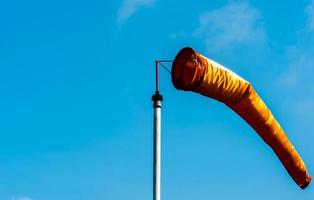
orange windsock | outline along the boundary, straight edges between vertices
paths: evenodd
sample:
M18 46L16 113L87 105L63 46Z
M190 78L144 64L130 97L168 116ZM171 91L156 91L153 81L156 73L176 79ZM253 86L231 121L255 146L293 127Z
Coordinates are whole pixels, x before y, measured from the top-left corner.
M201 55L191 48L186 47L182 49L177 55L172 66L172 80L173 84L177 89L196 92L208 97L215 99L225 104L233 110L247 122L259 135L273 150L290 175L299 186L303 189L311 182L311 178L308 173L305 165L300 156L291 143L275 118L263 101L258 95L250 83L226 68L211 60Z

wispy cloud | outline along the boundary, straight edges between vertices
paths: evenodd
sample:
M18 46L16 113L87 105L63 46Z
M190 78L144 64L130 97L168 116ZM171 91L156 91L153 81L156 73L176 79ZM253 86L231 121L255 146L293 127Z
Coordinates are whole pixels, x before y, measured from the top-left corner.
M181 32L172 33L170 36L172 39L183 38L187 37L187 33L183 31L179 31Z
M295 44L291 46L287 47L286 52L285 52L288 64L284 73L280 76L279 77L279 83L284 86L291 88L296 88L300 86L301 85L303 85L303 90L304 88L305 87L310 87L314 86L312 82L312 75L314 72L314 56L313 58L314 52L314 47L311 47L314 43L309 41L308 40L309 44L304 44L305 41L303 42L300 41ZM305 36L304 38L301 40L304 40Z
M33 200L30 198L25 196L23 197L12 197L11 200Z
M307 18L303 30L297 30L298 38L295 44L291 45L286 48L286 56L289 63L284 74L281 75L279 80L281 84L291 87L297 87L301 84L305 86L302 87L314 87L314 83L312 81L312 75L314 71L314 11L314 0L312 0L309 5L305 9L305 13L307 14Z
M307 19L307 28L311 30L314 30L314 1L312 0L308 6L306 7L305 11L308 16Z
M195 32L195 36L201 39L204 39L208 50L218 52L236 45L247 44L253 44L264 43L266 38L264 28L261 22L261 15L259 11L254 7L245 1L239 2L230 1L228 4L220 8L206 12L201 15L199 19L199 26Z
M156 0L123 0L122 4L117 13L117 22L119 26L123 24L133 15L141 8L146 7L152 6L154 4Z
M287 104L294 105L293 107L295 114L300 115L309 114L313 116L312 113L314 113L314 105L313 101L314 95L314 84L313 80L314 68L314 6L314 0L312 0L309 5L305 8L305 12L307 16L303 29L297 31L298 37L296 43L287 47L285 54L286 58L288 62L285 72L280 75L278 80L279 84L282 88L286 88L293 98L287 100Z
M301 101L297 102L295 106L295 110L297 115L304 115L304 113L308 113L311 117L314 117L314 103L313 99L308 99Z
M231 47L235 45L248 44L264 43L265 39L265 32L261 22L261 17L260 12L256 8L252 6L246 1L241 2L237 2L231 1L226 5L222 7L215 10L212 10L202 14L199 19L199 26L195 32L196 37L200 38L205 40L206 45L209 50L214 51L222 51L223 49Z

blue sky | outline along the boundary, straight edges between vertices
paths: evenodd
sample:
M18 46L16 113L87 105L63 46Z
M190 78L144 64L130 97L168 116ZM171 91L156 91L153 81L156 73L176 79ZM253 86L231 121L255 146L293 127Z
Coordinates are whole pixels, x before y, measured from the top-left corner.
M154 59L172 59L182 47L191 46L204 55L226 66L251 82L267 104L304 160L311 175L314 171L313 121L314 115L314 86L312 77L314 72L314 1L307 0L289 1L208 1L140 0L102 1L98 0L82 1L40 1L36 0L22 1L0 1L0 200L89 200L93 199L118 200L126 199L145 200L152 198L152 103L150 99L154 89ZM271 150L246 123L225 106L215 101L190 92L176 91L172 85L169 76L165 71L161 71L161 92L164 97L163 107L162 150L162 199L182 200L195 199L201 200L210 199L222 200L237 199L245 200L314 199L314 189L313 185L302 191L292 180Z

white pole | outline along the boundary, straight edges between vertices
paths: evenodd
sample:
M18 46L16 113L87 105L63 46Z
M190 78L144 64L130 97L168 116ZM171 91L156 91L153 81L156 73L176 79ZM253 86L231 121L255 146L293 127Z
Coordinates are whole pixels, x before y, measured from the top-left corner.
M161 102L163 99L161 95L160 95L158 91L156 91L152 98L153 102L154 114L154 139L153 160L153 200L160 200L160 195L161 175Z

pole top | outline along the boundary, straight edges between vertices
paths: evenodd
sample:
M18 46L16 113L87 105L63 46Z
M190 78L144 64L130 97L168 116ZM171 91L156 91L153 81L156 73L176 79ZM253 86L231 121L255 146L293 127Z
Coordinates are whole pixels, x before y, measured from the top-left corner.
M162 101L163 99L162 95L158 92L160 91L156 91L154 95L152 97L152 101L156 102L157 101Z

